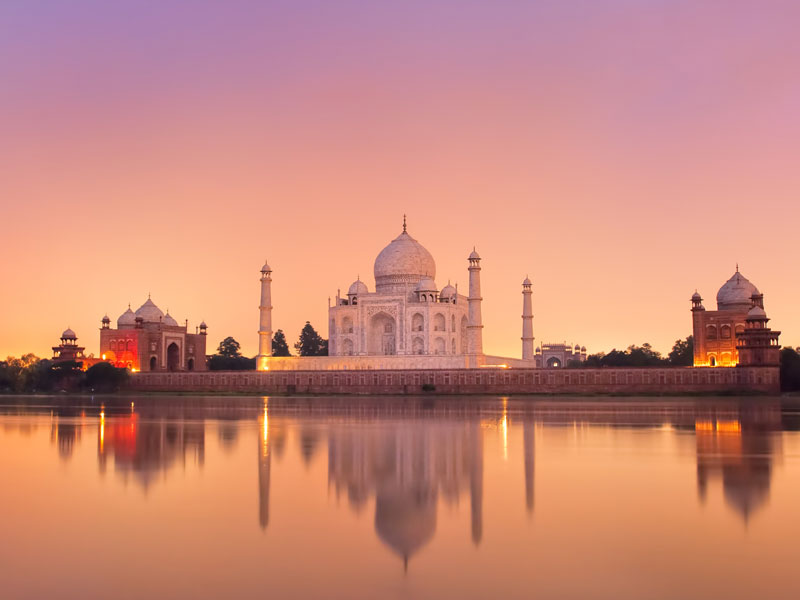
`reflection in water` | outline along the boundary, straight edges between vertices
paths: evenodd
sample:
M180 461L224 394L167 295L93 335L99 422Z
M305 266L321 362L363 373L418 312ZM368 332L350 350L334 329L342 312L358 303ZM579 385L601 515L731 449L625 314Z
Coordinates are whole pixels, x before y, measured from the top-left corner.
M389 402L359 400L327 404L317 400L246 400L162 404L137 400L135 406L93 407L90 414L71 408L38 409L43 416L51 414L50 439L64 460L72 456L86 428L97 424L97 459L100 472L105 473L109 457L113 458L114 471L148 489L159 473L166 477L174 465L193 459L200 469L204 465L206 422L214 421L221 447L230 458L241 433L239 422L258 423L258 522L262 531L269 526L272 453L279 462L287 447L289 432L297 437L296 451L306 468L327 443L328 459L327 484L356 514L363 514L374 500L374 533L406 565L436 536L439 505L454 507L468 495L470 507L470 536L476 547L483 539L484 485L484 455L491 451L484 446L485 433L492 430L502 444L503 458L524 469L524 505L527 515L534 515L536 427L556 429L577 424L615 429L643 429L695 436L698 501L704 503L713 482L720 479L725 501L747 522L756 511L763 510L769 498L774 456L781 454L781 439L773 433L783 429L781 405L766 400L753 402L613 403L482 401L477 403L410 401L398 406ZM37 410L15 405L11 408L0 406L4 432L15 427L12 417L29 415ZM521 432L522 461L508 454ZM22 418L15 426L21 431L31 432L31 422Z
M270 480L271 456L270 450L268 406L266 400L264 404L263 414L260 418L260 427L258 463L259 505L259 523L262 530L266 529L269 519L269 502Z
M108 456L113 456L115 472L121 474L125 480L131 475L146 491L158 473L166 474L169 468L179 461L185 466L187 454L191 454L198 466L202 467L205 455L205 424L181 421L157 420L143 420L135 413L108 420L101 411L98 429L98 463L101 473L106 472Z
M380 539L406 561L433 538L436 529L438 500L440 495L447 505L456 505L462 493L469 491L471 507L471 531L473 543L479 544L482 536L483 462L483 433L479 422L448 422L411 419L383 423L377 427L366 428L338 425L329 429L328 478L338 497L342 491L346 491L349 503L356 512L362 511L369 497L375 495L375 531Z
M698 418L695 423L697 454L697 477L698 495L701 501L705 500L709 481L721 476L725 501L738 512L746 523L752 513L766 503L769 496L772 466L772 455L776 453L774 445L780 442L768 433L780 428L780 411L742 413L736 419L729 416L720 418L708 417Z

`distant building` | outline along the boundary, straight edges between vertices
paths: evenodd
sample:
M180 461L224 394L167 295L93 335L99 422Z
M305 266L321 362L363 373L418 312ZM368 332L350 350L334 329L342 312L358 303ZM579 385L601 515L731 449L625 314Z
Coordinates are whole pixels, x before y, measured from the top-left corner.
M206 352L207 327L204 321L200 324L196 333L188 333L188 322L182 326L168 313L163 313L148 296L147 301L134 312L130 307L118 318L116 329L110 327L110 320L107 315L103 317L100 333L100 351L102 359L119 367L126 367L136 371L181 371L206 370L205 356Z
M543 343L535 350L535 364L537 368L561 368L567 366L570 361L574 361L585 362L587 355L587 351L586 347L575 343L574 347L569 344L563 343Z
M692 306L694 351L694 366L703 366L770 365L779 364L778 332L771 331L766 325L768 320L763 305L763 296L756 287L740 273L737 266L736 272L719 290L716 297L717 311L706 310L702 303L702 297L696 291L691 298Z
M53 352L53 356L52 361L56 363L72 361L79 362L85 360L84 352L85 348L77 345L77 337L75 333L71 328L67 328L62 334L60 339L61 344L52 348Z

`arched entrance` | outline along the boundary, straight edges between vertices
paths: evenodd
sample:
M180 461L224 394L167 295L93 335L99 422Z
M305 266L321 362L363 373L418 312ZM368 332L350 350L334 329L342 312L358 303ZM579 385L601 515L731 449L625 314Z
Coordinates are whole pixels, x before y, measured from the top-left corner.
M187 369L190 371L192 371L194 367L194 360L193 358L189 358L187 362Z
M167 347L167 369L170 371L175 371L179 369L180 363L180 350L177 344L174 342Z
M392 355L396 354L395 334L396 328L394 318L384 312L379 312L370 319L367 341L367 346L368 354L373 355Z
M149 365L149 370L151 371L155 371L157 367L157 360L155 356L154 356L150 358Z
M561 367L561 361L556 357L552 357L547 360L547 368L557 368Z

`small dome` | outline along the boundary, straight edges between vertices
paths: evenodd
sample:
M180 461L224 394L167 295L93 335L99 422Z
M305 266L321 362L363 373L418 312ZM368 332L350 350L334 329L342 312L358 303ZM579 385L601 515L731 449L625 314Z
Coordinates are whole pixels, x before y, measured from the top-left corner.
M533 284L532 283L530 279L526 276L526 277L522 284L525 286L529 286Z
M110 319L108 315L106 314L105 314L102 319L102 323L110 323Z
M475 248L474 248L472 252L470 254L468 258L468 259L472 260L473 259L480 259L480 257Z
M580 351L580 346L579 344L575 344L574 349L574 350L579 351Z
M423 277L419 282L414 291L421 292L436 292L437 288L435 283L432 278L428 277Z
M260 272L263 273L271 273L272 271L271 267L270 267L266 261L265 260L265 264L262 267Z
M717 294L717 298L718 310L747 310L752 304L751 297L755 294L759 293L756 287L737 270L733 276L722 286Z
M702 298L700 294L696 291L695 292L690 299L695 302L699 302L702 301Z
M170 326L177 326L179 325L175 319L170 315L168 311L167 312L163 318L162 323L162 324Z
M456 288L449 283L440 291L440 297L450 299L454 298L456 295Z
M135 312L135 317L141 317L144 322L160 322L164 315L164 313L154 304L149 297L146 302Z
M117 323L118 328L133 327L135 324L135 314L129 306L127 310L118 318Z
M62 334L61 338L64 339L68 339L73 340L77 339L77 337L74 331L69 328L67 328Z
M355 295L355 296L369 293L368 287L359 278L349 286L348 295Z
M747 319L766 319L766 313L764 309L759 306L753 306L749 311L747 315Z
M581 347L581 352L584 353L587 351L586 347L584 346Z
M206 323L203 321L202 320L199 326L200 329L207 329L207 327Z

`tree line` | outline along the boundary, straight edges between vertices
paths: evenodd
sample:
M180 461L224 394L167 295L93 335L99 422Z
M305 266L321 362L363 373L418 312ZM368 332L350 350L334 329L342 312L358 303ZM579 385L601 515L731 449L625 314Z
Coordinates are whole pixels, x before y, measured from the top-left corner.
M229 336L220 342L216 354L209 358L208 365L209 370L254 370L256 366L256 357L249 358L242 356L239 343L234 338ZM307 320L300 333L298 340L293 346L299 356L328 356L328 341L322 337ZM287 357L292 355L283 329L279 329L274 332L272 343L272 356L279 357Z
M88 392L114 392L125 388L128 382L129 374L126 368L118 368L106 362L100 362L84 371L82 362L71 361L55 362L48 359L41 359L33 354L29 353L18 358L10 357L0 363L0 392L17 393Z
M664 357L647 342L640 346L632 345L625 350L612 349L609 353L599 353L588 356L585 361L573 360L568 362L567 367L574 368L623 367L687 366L692 366L694 348L692 335L686 338L677 340L668 355Z

